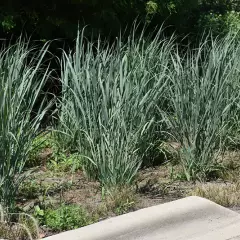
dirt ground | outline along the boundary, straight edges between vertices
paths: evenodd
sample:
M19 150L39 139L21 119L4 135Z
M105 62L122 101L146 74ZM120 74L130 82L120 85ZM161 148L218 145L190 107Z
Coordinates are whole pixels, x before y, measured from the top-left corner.
M98 182L88 180L81 169L74 173L60 172L54 173L42 167L37 168L31 175L31 178L27 179L20 191L18 201L18 205L26 211L31 213L36 205L42 205L51 207L62 204L78 204L85 208L89 213L98 214L99 221L110 217L139 209L156 205L175 200L192 195L196 195L205 197L220 204L240 213L240 184L238 180L239 176L239 171L235 169L226 179L217 179L208 183L198 183L188 182L182 179L178 172L178 167L173 168L171 165L164 165L140 170L133 187L130 192L126 192L117 203L113 203L114 195L109 206L104 198L101 186ZM129 206L122 208L120 212L116 213L116 209L128 199L133 203ZM42 226L42 236L48 236L54 234L48 229ZM232 161L239 162L240 154L229 157L228 162Z

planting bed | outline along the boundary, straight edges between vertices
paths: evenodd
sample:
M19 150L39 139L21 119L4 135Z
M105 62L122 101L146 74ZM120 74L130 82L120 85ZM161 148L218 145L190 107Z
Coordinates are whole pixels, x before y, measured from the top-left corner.
M81 227L81 223L76 220L75 225L69 224L66 228L54 230L50 227L46 225L46 221L43 220L48 209L55 209L61 206L71 206L80 205L86 212L87 220L83 222L82 226L103 220L107 218L123 214L135 210L168 202L192 195L198 195L209 199L219 204L239 212L240 204L240 186L237 179L239 172L237 167L230 173L220 176L219 178L206 183L193 182L189 182L181 178L181 168L177 165L173 165L171 162L165 165L141 169L138 174L133 186L115 190L109 193L102 188L99 182L90 180L85 176L84 171L80 169L74 172L54 171L49 169L53 169L48 164L52 155L47 155L43 162L47 164L33 169L30 179L25 180L21 187L17 205L27 212L34 215L39 220L41 232L41 236L50 236L59 232L76 228ZM229 152L224 158L225 164L231 161L237 166L237 161L240 156L237 152ZM61 222L63 216L59 216ZM45 151L49 151L48 147Z
M0 227L0 237L11 240L24 239L32 233L33 238L39 238L37 230L39 225L42 237L88 225L113 216L192 195L205 197L223 206L237 209L240 205L239 157L240 153L240 73L240 46L238 36L233 31L221 38L204 35L199 42L194 43L192 47L181 44L175 36L166 37L161 28L149 35L145 29L141 30L136 27L131 30L125 39L121 34L110 44L100 37L95 42L85 36L84 29L78 31L73 51L62 51L62 56L58 58L49 53L51 42L44 44L41 48L33 46L21 39L16 44L2 49L0 56L0 201L5 210L2 215ZM60 87L57 95L47 91L48 85L53 80ZM57 69L48 69L55 60Z

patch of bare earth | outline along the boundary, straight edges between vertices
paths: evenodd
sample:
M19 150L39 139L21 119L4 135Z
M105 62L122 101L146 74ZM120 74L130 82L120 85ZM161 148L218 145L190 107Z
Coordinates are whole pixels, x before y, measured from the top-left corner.
M87 179L83 176L77 178L77 182L75 179L73 187L67 191L62 192L62 193L55 197L59 199L61 198L63 202L70 203L75 203L81 205L87 209L93 211L95 210L102 201L100 188L100 184L97 182L85 180Z
M240 151L227 151L221 158L221 162L226 166L226 170L218 179L205 183L196 183L170 179L170 170L168 166L162 166L154 168L150 168L140 171L137 183L137 188L140 195L138 206L141 207L147 207L179 199L187 196L194 195L206 198L221 205L229 208L240 213Z
M169 177L170 175L168 166L161 166L159 167L151 168L143 170L139 172L139 176L136 184L139 195L138 208L147 207L172 201L185 197L189 191L193 187L193 183L182 181L177 180L173 180Z
M31 212L36 205L43 203L52 207L59 205L63 203L68 204L78 204L85 208L97 221L139 209L156 205L179 199L187 196L194 195L206 198L240 213L240 183L239 179L240 173L239 169L240 152L229 152L221 159L229 169L217 180L206 183L196 183L178 180L178 174L181 170L178 166L174 166L174 174L171 165L167 165L144 169L140 170L133 187L124 189L117 189L111 194L102 191L100 184L96 181L91 181L87 179L83 172L79 171L74 173L54 173L42 168L30 176L35 179L36 183L44 187L34 199L25 199L25 201L19 201L19 205ZM41 233L46 236L52 235L51 230L43 228Z

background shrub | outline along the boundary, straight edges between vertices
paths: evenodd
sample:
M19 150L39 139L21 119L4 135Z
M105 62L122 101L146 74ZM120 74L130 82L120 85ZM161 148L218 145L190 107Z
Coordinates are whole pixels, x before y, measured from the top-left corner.
M131 25L133 21L137 18L143 25L148 24L150 33L156 26L161 26L164 22L167 27L166 31L171 34L175 31L181 34L196 33L200 30L195 26L199 23L201 31L205 29L205 26L213 24L218 25L223 23L229 25L228 21L236 21L237 15L230 11L240 12L240 5L238 0L204 0L200 1L196 0L148 0L140 1L132 0L128 1L118 0L114 1L86 0L74 0L68 1L64 0L56 1L37 0L30 2L20 0L13 0L10 2L5 0L0 2L0 28L1 36L8 37L12 35L20 35L23 31L37 39L42 41L60 38L67 40L69 44L75 37L75 33L78 27L82 28L87 25L89 26L84 34L88 37L97 39L100 32L103 37L109 37L113 39L118 35L120 28L125 29L125 27ZM54 46L55 52L59 42Z
M227 12L223 14L211 12L211 13L204 15L201 16L198 23L199 28L208 31L210 31L216 36L220 35L223 36L227 34L231 31L233 34L237 34L239 38L240 36L240 12L230 11Z

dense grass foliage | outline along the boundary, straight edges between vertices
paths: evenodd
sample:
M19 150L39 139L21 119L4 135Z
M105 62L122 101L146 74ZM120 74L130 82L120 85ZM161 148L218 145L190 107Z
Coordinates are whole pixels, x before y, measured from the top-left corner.
M68 133L70 140L74 140L70 145L77 146L78 151L85 155L86 159L84 166L89 176L98 178L105 185L127 184L131 182L137 171L140 166L142 157L138 153L137 146L143 135L148 130L155 118L156 104L161 104L165 87L168 82L167 71L171 53L173 46L172 40L161 39L161 31L159 31L151 42L143 38L143 32L141 38L135 38L134 32L130 35L127 43L122 43L121 36L112 46L106 45L99 39L95 46L92 42L84 40L83 32L79 33L77 39L75 52L70 54L64 53L62 61L62 72L61 77L63 86L60 116L60 130ZM65 136L62 142L67 143Z
M127 43L123 44L120 37L112 46L104 46L100 39L95 46L92 42L84 41L83 32L78 35L75 53L64 54L62 62L62 71L63 91L60 115L60 129L68 134L69 140L74 142L68 142L69 146L78 146L76 150L85 155L86 159L84 166L87 174L98 179L105 185L127 184L131 182L142 162L142 154L145 150L141 144L154 134L150 125L158 128L159 133L165 132L167 136L181 144L180 157L184 170L185 177L189 180L205 180L214 175L221 167L216 160L221 152L225 150L227 140L232 137L230 133L236 124L236 118L239 112L239 72L240 66L239 43L236 35L229 34L223 39L213 38L207 35L196 49L183 51L174 44L171 39L160 39L161 31L157 34L155 39L150 41L141 37L137 39L134 34L130 35ZM159 140L161 133L155 140ZM62 142L67 143L65 137Z
M207 180L222 168L217 160L218 155L228 147L237 147L239 143L240 83L240 45L237 34L229 34L223 38L203 37L201 43L193 49L181 46L174 41L174 37L166 39L161 30L147 38L143 31L138 38L134 29L125 42L121 35L111 44L104 41L99 37L97 41L90 41L85 38L84 31L78 32L74 50L69 52L63 52L59 65L61 72L59 77L62 87L61 95L57 101L58 116L54 126L53 136L55 144L60 151L69 154L76 154L83 170L91 178L97 179L104 188L131 184L142 163L150 142L155 146L165 140L174 141L179 145L179 161L183 168L186 180ZM1 162L0 167L1 201L5 206L12 207L18 187L24 176L23 169L33 140L39 131L39 125L49 106L43 97L39 98L43 86L50 73L47 67L42 68L42 61L47 51L47 45L33 53L27 44L20 41L17 45L3 49L0 55L0 154ZM42 102L36 113L34 106L40 98Z
M184 168L186 176L188 180L204 180L212 174L217 171L219 166L216 166L216 160L219 152L223 151L226 145L225 142L234 124L234 119L239 113L239 97L240 77L239 73L240 67L240 45L235 35L230 35L223 39L212 39L207 37L199 46L197 49L190 50L182 57L175 53L172 58L174 69L171 73L171 79L172 85L169 89L169 102L173 110L173 114L168 114L168 120L170 124L172 134L182 146L181 153L181 158Z
M9 211L13 210L16 191L18 190L19 185L24 177L22 173L33 140L39 132L40 124L47 110L47 106L42 96L42 102L38 107L37 112L34 108L41 94L41 90L45 82L49 75L48 69L41 66L43 58L47 51L49 45L45 45L40 51L34 51L24 40L20 40L16 45L4 48L0 54L0 141L0 201L3 206L9 207Z

